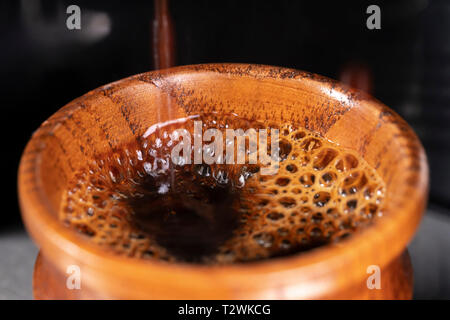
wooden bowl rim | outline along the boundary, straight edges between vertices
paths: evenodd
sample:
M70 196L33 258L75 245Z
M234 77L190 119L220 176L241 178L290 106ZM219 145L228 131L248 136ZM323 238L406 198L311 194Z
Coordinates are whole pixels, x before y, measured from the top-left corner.
M375 248L384 248L376 260L383 267L403 251L416 230L425 207L428 189L428 167L424 150L415 134L410 137L411 141L420 145L419 156L421 165L417 173L417 181L415 192L407 199L402 199L404 209L383 218L382 223L378 223L333 246L325 246L305 253L251 263L215 266L184 264L173 264L156 261L127 258L107 252L78 237L75 233L65 227L48 213L51 207L37 179L31 180L33 192L26 192L24 185L29 182L29 173L25 172L25 162L33 161L32 167L35 173L39 172L39 151L32 158L24 156L35 135L36 131L24 151L19 167L18 182L19 200L24 221L29 232L41 248L43 254L57 259L57 252L73 257L95 269L116 276L147 283L148 277L152 277L150 283L156 279L170 279L175 285L196 286L201 287L202 282L206 288L211 281L224 288L229 288L242 285L243 289L249 290L253 287L269 286L275 283L291 284L293 278L302 283L303 293L319 294L340 286L332 281L338 273L345 272L349 265L359 262L362 266L374 264L367 260L372 258ZM115 85L129 85L133 80L143 76L156 77L193 72L222 73L232 73L241 77L269 77L286 81L305 81L309 85L337 89L348 96L356 94L364 99L364 108L371 108L389 110L394 117L392 122L403 121L399 115L376 100L364 93L351 89L344 85L328 78L310 73L293 69L261 65L241 64L201 64L148 72L123 79L101 87L109 87ZM77 98L55 113L60 115L77 100ZM393 239L391 235L400 233L403 235L394 243L388 243ZM413 221L406 230L401 227L408 218ZM358 273L353 276L361 279L364 273ZM189 279L184 284L180 282ZM363 106L356 100L357 105Z

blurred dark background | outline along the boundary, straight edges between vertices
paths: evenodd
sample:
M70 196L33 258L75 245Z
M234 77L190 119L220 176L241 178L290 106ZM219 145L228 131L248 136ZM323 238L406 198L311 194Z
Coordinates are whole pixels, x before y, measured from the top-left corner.
M450 0L344 1L281 1L245 1L171 0L169 7L175 31L176 65L216 62L234 62L257 63L302 69L358 85L401 114L413 127L421 138L428 154L431 171L430 204L434 214L447 224L450 211ZM1 193L10 206L4 207L0 227L0 234L21 225L17 202L16 183L17 168L22 150L33 131L48 117L69 101L100 85L153 69L151 24L154 17L154 1L125 1L1 0L0 6L0 92L3 120L1 127L3 180L8 183ZM366 26L367 6L376 3L381 9L381 30L369 30ZM81 30L68 30L66 8L74 3L81 8ZM437 288L432 294L424 287L416 290L417 297L450 297L450 286Z

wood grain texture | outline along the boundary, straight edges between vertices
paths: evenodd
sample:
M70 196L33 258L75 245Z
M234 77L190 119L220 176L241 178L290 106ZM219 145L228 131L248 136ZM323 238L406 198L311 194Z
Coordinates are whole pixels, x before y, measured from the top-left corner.
M415 232L426 204L428 184L428 167L423 147L411 128L395 112L364 93L353 90L327 78L296 70L268 66L235 64L210 64L180 67L141 74L96 89L66 105L43 123L30 140L22 156L19 171L19 195L23 218L28 230L53 268L64 275L67 265L76 264L82 268L83 280L99 297L124 298L223 298L274 298L287 299L310 298L371 298L366 285L368 265L379 265L383 272L396 262ZM193 114L199 112L236 113L240 116L261 121L294 122L360 154L376 170L386 183L386 207L383 218L366 230L353 236L337 245L324 247L299 255L248 264L225 266L199 266L135 260L106 253L63 226L56 217L62 193L72 174L96 154L114 152L124 142L139 138L149 126L158 122ZM410 280L391 285L377 292L377 298L407 298L411 289ZM407 272L407 266L397 263L397 269Z

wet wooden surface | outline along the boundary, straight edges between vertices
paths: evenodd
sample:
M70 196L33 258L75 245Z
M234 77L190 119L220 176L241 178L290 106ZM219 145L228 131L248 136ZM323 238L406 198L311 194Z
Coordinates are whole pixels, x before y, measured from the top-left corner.
M63 273L68 263L79 265L89 286L102 296L133 298L234 298L281 298L285 299L314 298L402 298L410 295L410 285L395 277L398 283L382 293L362 292L367 277L366 266L375 265L386 271L404 250L416 231L426 203L428 182L428 168L423 148L411 128L395 112L363 92L353 90L330 79L298 70L268 66L241 64L208 64L180 67L137 75L96 89L68 104L48 119L34 134L22 156L18 179L20 202L23 218L31 235L39 243L43 255ZM336 246L327 246L306 254L248 265L218 266L205 269L190 265L168 265L139 260L119 258L91 244L59 223L56 218L61 195L72 175L100 152L112 154L121 143L138 139L152 124L195 114L200 112L236 113L245 118L276 123L292 122L356 152L375 168L386 183L386 198L383 217L362 233L354 236ZM402 267L389 270L401 273Z

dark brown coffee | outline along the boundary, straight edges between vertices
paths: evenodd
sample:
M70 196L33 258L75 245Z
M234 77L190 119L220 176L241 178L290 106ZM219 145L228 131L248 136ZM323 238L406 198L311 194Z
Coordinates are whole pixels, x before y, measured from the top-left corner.
M76 174L62 201L60 216L65 223L107 250L132 257L165 260L173 262L190 262L216 264L245 262L299 253L326 244L333 243L372 223L375 217L380 216L384 192L384 184L372 167L356 154L320 137L316 134L293 124L266 124L241 118L234 115L203 114L188 119L162 124L144 138L119 147L114 154L100 155L85 168ZM263 175L260 170L268 164L208 164L174 164L171 160L171 152L179 140L175 141L171 133L180 128L194 134L194 121L202 121L202 134L209 128L218 128L225 133L226 129L265 129L270 127L279 129L279 166L276 175ZM269 152L272 137L269 132ZM246 139L247 150L251 142ZM246 160L251 155L247 151Z

